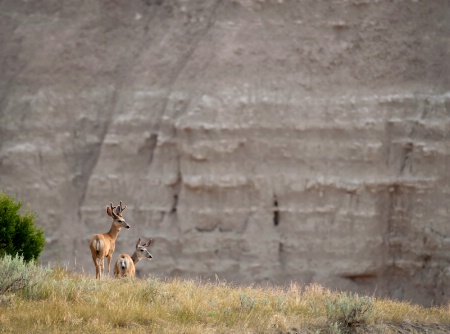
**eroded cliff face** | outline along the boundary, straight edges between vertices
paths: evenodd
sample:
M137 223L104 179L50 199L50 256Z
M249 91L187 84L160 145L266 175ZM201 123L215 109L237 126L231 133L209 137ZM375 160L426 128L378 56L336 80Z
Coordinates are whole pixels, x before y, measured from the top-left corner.
M132 229L120 231L114 259L121 252L131 253L138 238L154 238L153 261L137 264L138 275L208 277L243 283L319 282L329 287L387 295L424 304L448 301L450 290L450 214L448 209L450 136L450 4L446 1L408 1L379 2L374 0L234 1L28 1L4 0L0 2L0 141L0 189L30 204L46 232L47 244L41 261L70 263L69 267L95 273L87 243L94 233L107 232L111 224L104 207L122 200L128 207L124 214Z

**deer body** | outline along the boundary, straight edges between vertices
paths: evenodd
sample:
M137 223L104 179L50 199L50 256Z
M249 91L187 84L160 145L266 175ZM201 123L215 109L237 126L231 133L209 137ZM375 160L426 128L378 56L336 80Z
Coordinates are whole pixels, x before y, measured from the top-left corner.
M119 277L128 277L132 278L135 277L135 267L134 262L131 257L127 254L120 254L117 260L116 261L114 269L114 275L116 278Z
M114 275L117 279L117 277L127 277L134 278L136 270L135 269L135 264L141 260L145 258L151 260L153 257L147 249L153 240L149 240L146 244L141 244L141 239L139 239L136 245L136 249L132 256L125 254L120 254L117 259L114 268Z
M122 206L122 201L118 207L113 207L112 203L106 209L107 213L113 220L110 230L106 233L102 234L95 234L91 239L89 244L93 261L96 269L96 278L101 279L104 272L104 259L107 258L108 270L108 277L110 273L110 265L115 247L115 242L122 227L129 229L130 227L122 217L122 212L127 208Z

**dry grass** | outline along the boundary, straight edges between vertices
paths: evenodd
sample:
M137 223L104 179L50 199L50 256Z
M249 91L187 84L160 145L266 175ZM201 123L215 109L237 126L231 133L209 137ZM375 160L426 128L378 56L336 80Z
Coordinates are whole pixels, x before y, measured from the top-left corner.
M131 331L135 334L142 333L344 333L358 332L385 333L401 332L402 326L418 324L424 328L435 323L448 331L450 327L450 312L448 307L424 308L406 303L362 297L357 295L333 292L316 285L304 287L293 284L288 289L274 288L241 287L219 282L204 282L189 280L172 279L165 281L153 278L130 280L126 279L116 280L108 279L98 282L92 277L69 273L62 268L53 269L37 286L25 291L16 291L15 295L4 296L8 301L0 304L0 333L121 333ZM339 322L348 308L361 317L350 326L346 326Z

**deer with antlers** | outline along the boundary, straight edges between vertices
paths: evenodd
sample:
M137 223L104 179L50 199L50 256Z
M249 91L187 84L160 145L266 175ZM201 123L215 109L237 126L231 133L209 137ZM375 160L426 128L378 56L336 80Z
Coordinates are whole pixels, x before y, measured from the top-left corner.
M108 277L110 274L110 265L115 247L115 242L122 227L129 229L130 227L122 216L123 211L128 207L123 205L121 200L119 206L115 207L111 202L106 208L106 212L113 220L110 230L106 233L102 234L95 234L91 239L89 244L93 260L96 270L96 278L101 279L104 272L104 259L107 258L108 270Z
M139 239L135 247L135 251L131 257L127 254L120 254L117 259L114 268L114 275L117 279L117 277L126 277L135 278L135 267L136 263L145 258L151 260L153 257L147 249L151 245L152 241L151 238L146 244L141 244L141 239Z

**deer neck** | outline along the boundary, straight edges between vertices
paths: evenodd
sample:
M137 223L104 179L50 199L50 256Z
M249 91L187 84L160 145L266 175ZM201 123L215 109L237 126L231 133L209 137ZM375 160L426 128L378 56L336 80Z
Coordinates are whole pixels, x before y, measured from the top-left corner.
M135 264L140 261L140 259L137 255L136 252L134 252L131 258L132 258L133 263Z
M109 234L111 238L115 241L117 238L120 231L121 227L116 227L113 222L113 224L111 226L110 231L109 229L108 236Z

